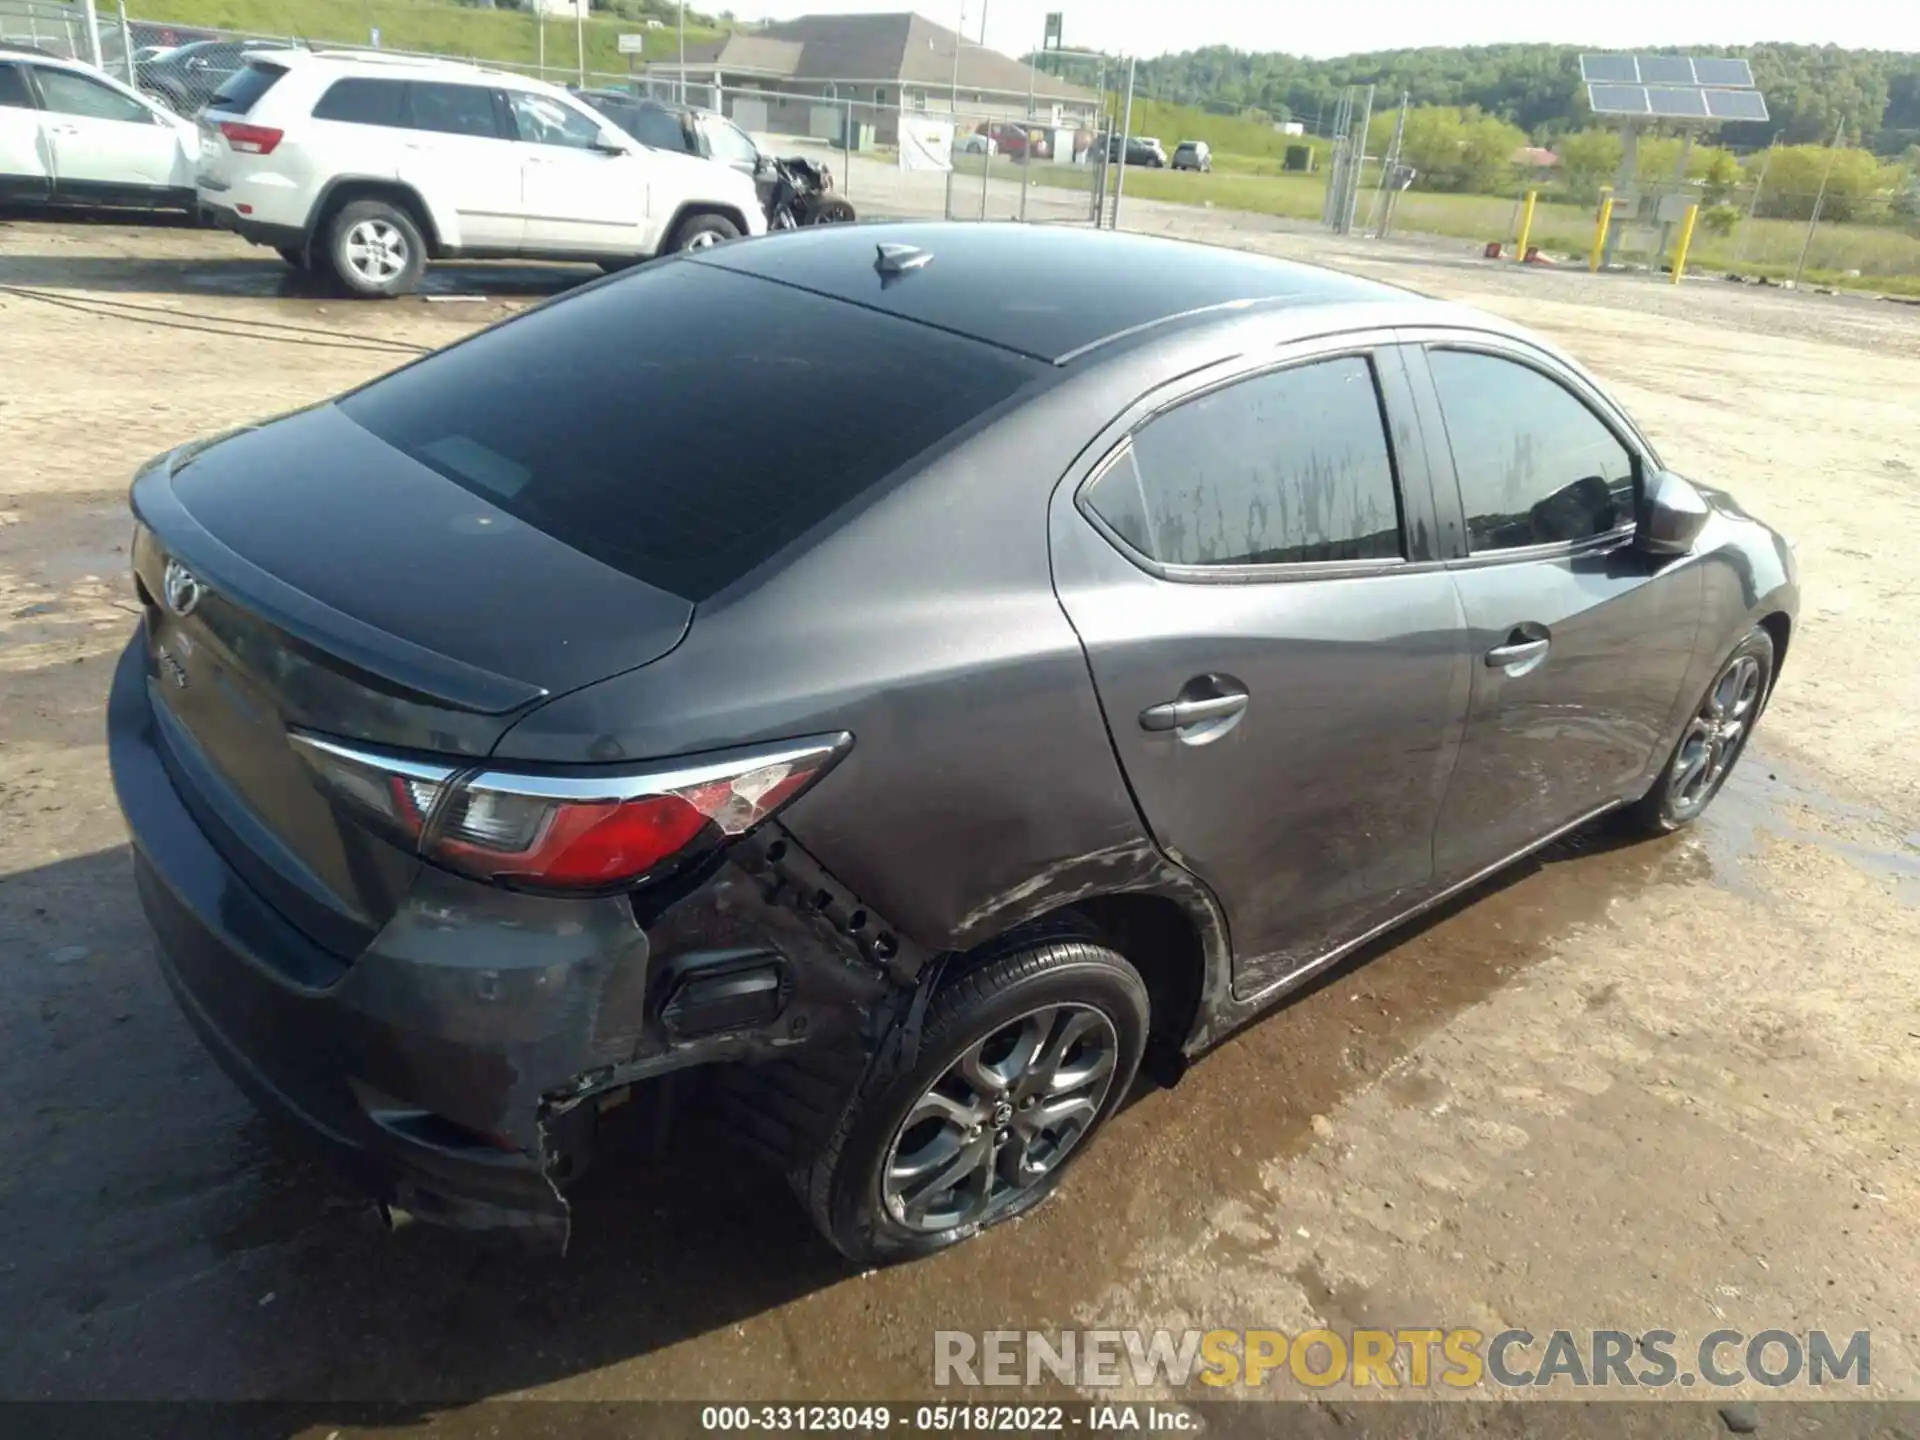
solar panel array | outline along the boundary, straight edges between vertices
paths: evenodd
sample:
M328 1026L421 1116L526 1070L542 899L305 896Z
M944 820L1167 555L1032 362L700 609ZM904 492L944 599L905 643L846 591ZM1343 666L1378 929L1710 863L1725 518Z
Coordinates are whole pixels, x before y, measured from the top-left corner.
M1746 60L1736 58L1609 54L1605 55L1584 55L1580 57L1582 80L1589 83L1614 83L1656 85L1678 85L1746 89L1755 88L1751 68Z
M1749 62L1739 58L1617 54L1581 56L1581 71L1591 109L1598 115L1734 122L1766 121L1770 116L1764 99L1754 87Z

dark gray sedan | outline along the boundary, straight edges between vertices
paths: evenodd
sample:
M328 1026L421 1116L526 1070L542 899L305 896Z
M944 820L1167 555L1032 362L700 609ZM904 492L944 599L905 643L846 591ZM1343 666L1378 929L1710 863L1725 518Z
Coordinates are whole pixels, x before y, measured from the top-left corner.
M908 225L803 231L653 263L528 312L336 400L162 457L134 480L135 578L146 615L118 670L110 710L111 759L165 976L213 1052L252 1095L323 1143L387 1205L453 1223L563 1228L603 1108L640 1082L691 1067L737 1134L788 1169L825 1235L861 1262L928 1252L1034 1205L1147 1067L1159 1079L1361 943L1608 810L1653 833L1697 817L1744 749L1789 649L1798 592L1791 549L1726 497L1678 478L1600 385L1560 352L1499 320L1338 274L1222 250L1069 229Z

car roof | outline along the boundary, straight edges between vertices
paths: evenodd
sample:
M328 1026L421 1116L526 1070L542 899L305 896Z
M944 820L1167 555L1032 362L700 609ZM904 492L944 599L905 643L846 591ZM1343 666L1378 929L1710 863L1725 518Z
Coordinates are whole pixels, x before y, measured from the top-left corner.
M552 96L575 98L566 88L513 72L473 64L457 58L323 47L316 49L290 49L273 52L268 59L273 65L297 71L309 69L364 76L426 77L485 82Z
M1328 270L1237 250L1125 233L1009 223L910 223L806 227L775 239L715 248L698 255L697 263L717 265L907 318L1055 364L1068 363L1087 351L1183 317L1269 305L1305 309L1385 302L1438 305L1389 286ZM905 246L933 257L917 268L882 274L880 247Z

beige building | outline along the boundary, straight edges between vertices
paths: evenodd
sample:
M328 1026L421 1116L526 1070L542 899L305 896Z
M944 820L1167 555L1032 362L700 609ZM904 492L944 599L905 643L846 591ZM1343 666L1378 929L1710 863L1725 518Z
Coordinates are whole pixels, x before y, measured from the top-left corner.
M865 139L882 144L896 143L901 111L945 116L957 110L963 130L985 121L1011 121L1031 118L1052 130L1087 127L1098 113L1098 95L995 51L962 40L954 31L913 13L865 15L812 15L688 47L684 75L688 101L722 110L747 129L839 139L849 114ZM649 64L646 77L653 89L678 88L683 73L677 61Z

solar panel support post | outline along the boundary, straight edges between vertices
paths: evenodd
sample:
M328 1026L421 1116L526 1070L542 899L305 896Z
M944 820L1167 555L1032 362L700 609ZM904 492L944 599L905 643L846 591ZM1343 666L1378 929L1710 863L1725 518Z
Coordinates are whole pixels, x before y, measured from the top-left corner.
M1616 174L1613 199L1631 204L1635 202L1634 182L1637 170L1637 148L1639 136L1639 126L1630 122L1622 127L1623 152L1621 164ZM1610 269L1615 263L1620 231L1632 217L1630 212L1621 225L1614 226L1606 233L1602 266Z
M1694 141L1694 129L1689 126L1682 129L1682 144L1674 174L1674 180L1677 193L1684 193L1688 182L1691 152ZM1674 221L1662 221L1659 250L1656 260L1666 255L1673 237Z
M1805 237L1797 260L1793 279L1794 287L1798 290L1824 204L1824 198L1837 158L1844 134L1845 120L1844 115L1836 128L1827 163L1824 169Z

